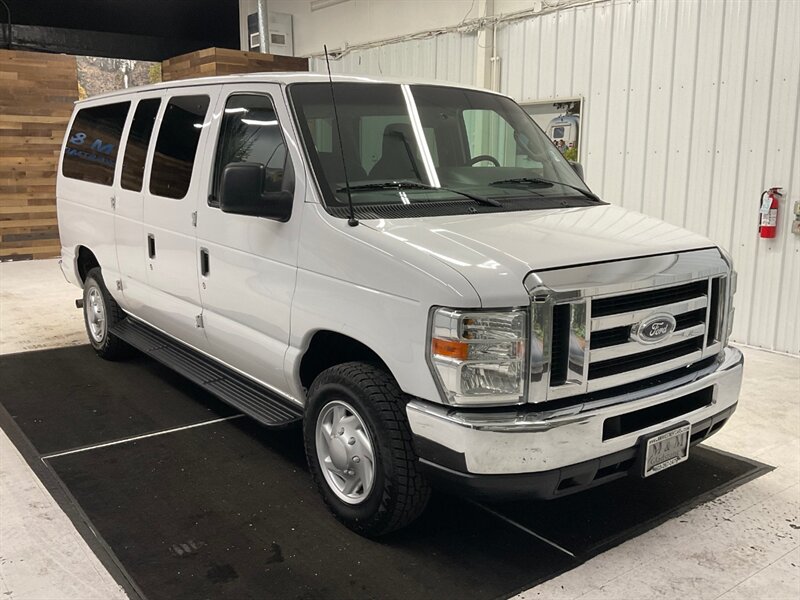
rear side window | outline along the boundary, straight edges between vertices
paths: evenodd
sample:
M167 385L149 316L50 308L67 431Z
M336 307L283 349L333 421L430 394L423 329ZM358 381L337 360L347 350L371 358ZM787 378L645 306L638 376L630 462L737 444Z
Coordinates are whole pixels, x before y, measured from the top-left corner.
M113 182L121 135L131 102L118 103L80 109L74 120L66 142L62 167L62 173L65 177L110 186Z
M121 187L126 190L141 191L143 180L146 156L157 113L161 103L160 98L141 100L136 108L127 141L124 156L121 177Z
M149 189L152 194L173 199L182 199L189 189L199 139L209 104L209 96L195 96L180 96L171 98L165 110L158 135L152 166Z

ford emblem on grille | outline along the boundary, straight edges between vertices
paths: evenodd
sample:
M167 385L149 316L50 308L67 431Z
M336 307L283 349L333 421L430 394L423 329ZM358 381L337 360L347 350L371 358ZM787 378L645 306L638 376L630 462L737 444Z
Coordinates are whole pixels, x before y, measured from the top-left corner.
M647 318L634 325L631 330L631 338L636 341L643 344L654 344L666 340L674 331L676 327L676 321L673 315L667 314L657 314Z

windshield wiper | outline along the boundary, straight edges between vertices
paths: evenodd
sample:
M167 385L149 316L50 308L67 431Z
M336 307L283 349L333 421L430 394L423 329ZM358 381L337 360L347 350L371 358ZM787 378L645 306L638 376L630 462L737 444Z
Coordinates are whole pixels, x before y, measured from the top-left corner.
M449 188L432 186L419 182L404 180L392 180L390 181L350 185L337 188L336 192L351 191L378 190L383 189L422 189L436 191L444 191L460 195L470 199L482 205L497 207L502 207L501 203L494 199L485 197L468 192Z
M513 178L495 181L489 185L518 184L533 184L556 185L560 185L570 188L599 203L603 203L603 201L596 195L590 191L574 185L563 182L536 177L523 177L519 178Z

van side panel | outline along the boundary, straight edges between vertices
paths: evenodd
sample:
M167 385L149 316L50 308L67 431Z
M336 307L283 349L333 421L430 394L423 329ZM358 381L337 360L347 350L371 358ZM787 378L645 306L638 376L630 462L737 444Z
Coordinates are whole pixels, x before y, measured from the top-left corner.
M141 133L134 131L134 121L137 115L141 115L141 107L158 107L164 92L152 93L144 94L137 94L138 100L132 106L125 132L121 175L117 179L115 185L117 201L115 215L115 226L116 248L121 278L123 282L122 297L119 302L123 309L133 314L140 314L143 306L147 300L148 289L146 269L146 246L143 221L144 190L149 177L149 165L154 144L153 130L146 151L142 149ZM154 129L154 117L149 125Z
M114 190L112 186L64 176L64 165L65 153L70 145L74 149L74 144L69 144L70 140L76 140L75 133L73 128L78 111L96 106L103 106L102 102L96 103L89 102L76 105L64 141L58 167L56 198L63 261L71 263L73 272L69 279L78 285L82 285L75 266L78 248L82 245L92 252L103 270L105 280L111 293L115 295L115 287L112 282L120 276L116 254L114 234ZM98 146L92 134L81 139L86 147L86 157L92 157L104 153L99 150L92 150L92 146L106 147L113 142L113 156L115 160L118 152L118 140L101 139ZM120 161L116 159L115 174L119 169ZM114 99L115 103L119 103L120 99Z
M427 326L430 307L437 304L455 307L480 307L480 298L467 280L452 268L437 260L427 261L424 266L417 266L418 258L380 233L362 224L355 228L348 226L346 220L332 217L317 203L305 203L299 255L299 271L292 310L291 335L285 365L293 396L305 398L299 379L300 361L315 332L329 329L359 341L378 355L388 367L403 391L414 396L439 402L440 396L433 379L424 366L427 347Z
M290 314L296 281L297 257L306 188L306 181L302 155L293 138L291 119L278 86L267 84L239 84L224 87L210 126L203 171L206 181L198 203L197 230L198 244L207 253L209 270L200 276L204 326L209 344L209 353L225 363L231 365L275 390L286 393L287 385L283 364L289 338ZM223 152L218 146L223 119L240 119L238 112L223 117L229 99L238 97L245 105L256 99L274 108L274 115L262 115L262 119L277 120L277 126L265 125L262 134L251 137L253 152L239 158L248 162L269 160L283 145L295 167L294 208L287 222L223 212L205 199L213 193L212 184L217 154ZM270 145L281 139L279 146L273 151Z
M208 135L208 125L220 86L194 86L189 88L176 88L166 93L157 117L153 134L154 146L147 170L149 176L144 183L143 210L144 236L141 242L146 251L146 272L147 282L145 300L134 314L157 328L202 351L207 351L207 338L198 318L201 313L199 285L199 259L194 218L200 195L205 196L205 176L201 169L203 152Z

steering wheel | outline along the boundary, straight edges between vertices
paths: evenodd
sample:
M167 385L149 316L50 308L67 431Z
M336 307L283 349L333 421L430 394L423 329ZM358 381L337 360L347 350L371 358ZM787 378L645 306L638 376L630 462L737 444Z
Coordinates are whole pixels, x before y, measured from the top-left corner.
M494 156L483 154L485 155L479 155L471 158L469 163L471 167L472 166L479 162L486 161L493 162L494 166L499 167L501 166L498 160Z

